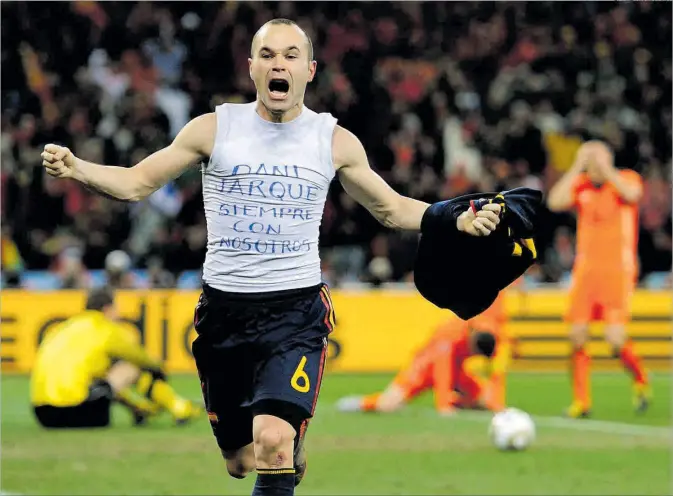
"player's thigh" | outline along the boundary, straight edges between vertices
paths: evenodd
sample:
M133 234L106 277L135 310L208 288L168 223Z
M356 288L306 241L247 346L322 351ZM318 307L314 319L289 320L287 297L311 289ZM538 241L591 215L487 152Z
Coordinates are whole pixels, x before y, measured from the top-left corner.
M425 391L431 388L433 384L433 375L432 371L433 363L433 356L425 351L417 354L409 365L398 373L393 380L391 385L396 389L388 388L392 392L396 393L399 391L403 392L401 401L408 401ZM398 396L398 394L391 394L391 396Z
M312 416L319 395L327 354L328 335L333 331L335 317L328 288L324 285L296 298L291 298L268 305L266 317L260 326L261 337L255 344L259 361L254 374L254 402L267 399L288 401L304 408Z
M301 421L311 418L314 414L320 391L326 359L327 347L327 337L318 338L284 349L272 355L259 367L255 376L253 404L268 402L280 402L292 405L293 421Z
M244 454L246 446L250 445L253 441L252 430L253 418L251 409L248 407L243 407L228 405L224 406L212 407L208 411L208 417L214 437L225 459L236 458Z
M635 278L625 275L613 279L605 286L602 293L603 302L603 316L605 324L609 326L625 326L629 321L631 310L631 303L635 288Z
M599 301L599 295L595 290L595 284L590 274L579 273L573 275L573 277L568 296L568 306L565 315L565 322L575 325L588 325L593 319L595 309Z
M243 347L226 347L211 342L199 335L191 346L200 380L202 392L210 424L219 447L223 453L237 451L252 443L252 412L248 402L253 393L252 382L251 358Z

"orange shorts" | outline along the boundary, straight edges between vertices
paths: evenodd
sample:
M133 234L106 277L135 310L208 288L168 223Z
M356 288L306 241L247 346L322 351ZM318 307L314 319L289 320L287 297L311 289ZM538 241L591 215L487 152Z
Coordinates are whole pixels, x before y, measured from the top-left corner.
M566 322L574 324L587 324L593 321L601 321L607 324L624 325L629 321L631 300L636 284L636 278L627 274L613 274L583 272L574 273L569 294L569 307L565 317Z

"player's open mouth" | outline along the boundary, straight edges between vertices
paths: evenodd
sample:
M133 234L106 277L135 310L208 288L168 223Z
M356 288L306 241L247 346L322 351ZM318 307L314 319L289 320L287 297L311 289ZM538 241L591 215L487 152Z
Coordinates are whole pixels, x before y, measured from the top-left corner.
M283 79L272 79L269 83L269 90L271 98L280 100L285 99L289 91L289 82Z

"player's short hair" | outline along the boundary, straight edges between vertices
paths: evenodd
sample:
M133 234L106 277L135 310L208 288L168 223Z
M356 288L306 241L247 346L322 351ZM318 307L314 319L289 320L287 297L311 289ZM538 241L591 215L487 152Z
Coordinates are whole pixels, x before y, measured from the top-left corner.
M255 55L252 52L252 48L261 30L268 25L285 25L297 27L304 35L307 44L309 61L313 60L314 53L312 40L306 31L294 21L284 18L275 18L267 22L260 27L253 37L251 45L251 55Z
M86 310L92 310L101 311L114 303L114 293L112 289L108 287L104 287L102 288L96 288L89 292L86 303Z
M491 332L485 331L475 331L474 341L476 347L479 352L489 358L493 356L495 349L496 342L495 337Z

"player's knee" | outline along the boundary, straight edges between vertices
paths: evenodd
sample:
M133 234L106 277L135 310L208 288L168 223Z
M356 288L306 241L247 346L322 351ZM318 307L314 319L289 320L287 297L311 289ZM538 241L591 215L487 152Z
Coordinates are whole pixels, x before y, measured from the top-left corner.
M588 326L583 324L581 325L575 325L571 327L570 334L570 339L572 344L576 347L580 347L585 345L587 341L588 337Z
M268 452L275 452L281 449L284 445L293 440L294 436L294 432L274 426L265 428L260 431L255 441L256 447L259 447Z
M284 421L277 419L279 421L272 421L266 423L256 430L254 438L256 458L264 460L270 463L272 461L280 465L285 462L285 458L292 456L294 438L296 433L294 429L291 425Z
M613 348L613 352L615 356L618 356L621 350L625 343L626 334L623 326L617 325L608 325L605 330L605 338L608 344Z

